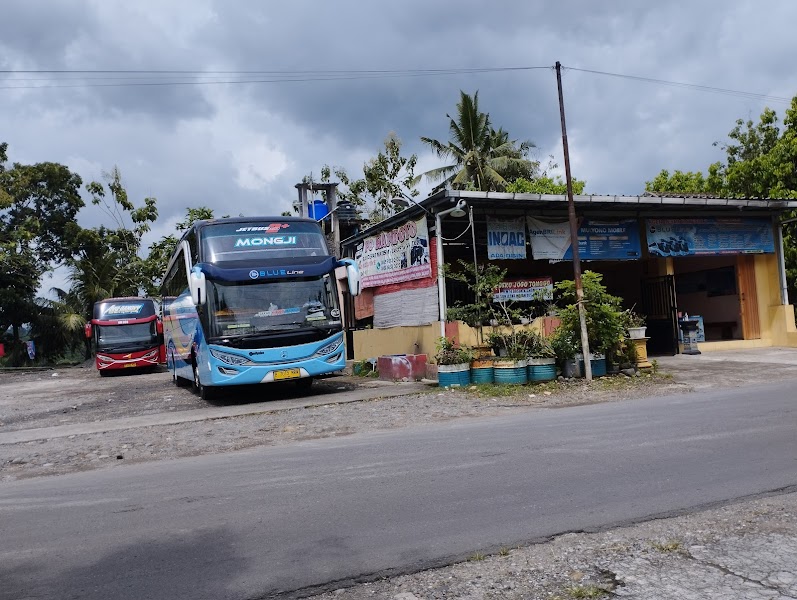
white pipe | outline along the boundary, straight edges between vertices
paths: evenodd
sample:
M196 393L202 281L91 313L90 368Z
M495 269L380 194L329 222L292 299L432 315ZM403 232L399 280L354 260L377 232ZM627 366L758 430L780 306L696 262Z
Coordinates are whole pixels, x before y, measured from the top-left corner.
M440 326L441 332L440 337L445 338L446 334L445 330L447 306L446 299L445 280L443 270L444 260L443 256L442 235L442 217L458 210L462 211L468 206L464 200L460 200L454 207L436 213L436 229L437 267L438 293Z
M776 237L775 243L779 275L781 302L782 305L789 305L788 286L785 265L783 231L783 221L779 222L775 221L774 226ZM791 219L785 222L791 222Z

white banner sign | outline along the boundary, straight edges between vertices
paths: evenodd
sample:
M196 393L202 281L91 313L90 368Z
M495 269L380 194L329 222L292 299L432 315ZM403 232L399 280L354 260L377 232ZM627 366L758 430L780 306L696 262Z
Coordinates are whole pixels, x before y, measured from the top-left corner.
M488 218L487 223L488 249L488 259L492 260L501 259L526 259L526 245L525 224L522 218L511 220L495 220Z
M537 278L517 279L501 282L494 290L493 300L497 302L518 301L528 301L553 300L553 283L551 277L535 277Z
M372 287L430 277L432 273L429 250L429 236L425 215L418 220L410 220L393 229L365 239L358 247L355 256L361 274L362 288Z
M554 260L562 260L570 246L571 240L569 222L546 222L528 216L528 226L533 258L537 260L543 259Z

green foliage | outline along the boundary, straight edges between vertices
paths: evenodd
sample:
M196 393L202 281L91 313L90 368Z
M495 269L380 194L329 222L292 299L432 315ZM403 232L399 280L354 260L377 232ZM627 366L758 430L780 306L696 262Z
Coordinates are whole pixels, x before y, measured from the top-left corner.
M484 321L494 315L493 298L495 288L504 280L507 271L492 263L481 264L477 266L471 262L459 259L459 267L456 271L446 267L445 277L465 283L475 294L475 302L470 304L464 304L460 302L448 309L447 316L448 320L461 320L472 327L480 327Z
M165 273L168 263L176 248L179 241L178 236L170 234L151 244L147 258L144 262L145 284L146 293L151 296L159 295L160 284ZM210 220L214 218L213 210L204 206L193 208L187 206L185 220L177 223L175 227L178 233L187 230L198 220Z
M156 221L158 215L155 198L145 198L142 206L137 207L130 200L123 184L120 170L116 166L109 172L103 174L106 183L92 182L85 187L92 196L92 203L101 207L115 227L100 226L90 229L84 229L76 236L72 245L73 256L67 261L70 272L71 291L79 300L82 314L89 319L94 303L107 297L122 296L135 296L151 288L147 263L140 255L142 237L150 230L150 224Z
M572 330L560 325L553 333L549 339L549 341L556 357L561 360L567 360L574 359L576 354L581 352L581 346L580 337L576 336Z
M472 349L464 346L457 346L452 340L442 337L436 342L436 351L435 360L438 365L449 365L469 363L473 360L474 356Z
M520 178L534 179L540 164L528 158L532 146L531 142L511 140L509 134L501 128L495 130L492 126L489 114L479 111L478 92L471 96L461 91L455 119L448 115L450 141L444 142L421 136L421 141L432 149L439 158L452 162L448 165L431 170L423 174L431 181L450 184L452 188L482 191L504 191L508 182Z
M559 177L555 179L547 176L542 176L532 180L523 178L519 178L509 183L506 187L506 191L512 193L548 194L563 195L567 193L566 182ZM578 179L572 179L573 195L583 194L586 182Z
M333 175L339 182L337 193L339 199L367 209L367 217L372 225L394 214L396 210L391 201L392 198L416 197L420 194L416 188L418 178L413 174L417 161L417 155L413 154L408 157L402 156L401 151L402 142L392 131L384 140L384 149L379 151L375 157L363 164L363 178L353 179L344 168L325 165L321 172L321 183L331 182ZM313 183L312 174L304 179L306 183Z
M622 299L608 293L602 282L603 275L590 271L585 271L582 276L583 293L588 339L591 352L603 353L620 343L624 335L625 325L624 311L621 306ZM570 337L570 342L580 347L580 321L574 281L563 281L556 284L555 289L560 299L567 306L559 311L561 335Z
M725 152L725 162L716 162L708 167L708 175L704 177L700 172L684 172L676 171L672 176L664 169L653 180L646 183L646 190L663 194L670 193L708 194L719 196L758 198L778 198L797 199L797 95L785 113L782 130L779 126L777 114L768 108L763 111L758 121L739 119L728 135L728 143L714 143ZM797 298L797 223L784 225L784 250L790 298ZM791 211L785 218L797 216L797 211Z
M16 348L20 339L19 331L22 324L33 322L39 312L35 297L42 275L54 265L68 258L71 253L70 242L81 228L74 222L78 211L84 204L79 192L81 178L66 167L56 163L46 162L29 165L15 163L9 168L7 164L7 144L0 145L0 333L12 326L13 344Z

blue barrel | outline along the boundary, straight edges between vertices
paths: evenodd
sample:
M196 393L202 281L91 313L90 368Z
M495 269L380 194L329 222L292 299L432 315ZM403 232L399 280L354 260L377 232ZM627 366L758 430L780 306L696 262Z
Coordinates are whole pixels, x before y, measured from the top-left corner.
M463 387L471 384L470 369L462 371L454 372L438 372L438 385L441 387Z
M543 381L550 381L556 378L556 364L552 364L548 365L528 365L528 380L532 382Z
M526 365L521 367L506 367L502 368L496 367L494 370L495 383L508 384L525 384L528 380L528 373Z
M316 199L311 201L308 205L308 209L309 217L318 221L326 217L329 213L329 209L322 199Z
M471 368L471 379L472 383L480 384L483 383L494 383L494 367L482 367L478 368Z
M592 373L592 377L598 377L605 376L607 373L606 358L602 358L600 359L594 359L590 360ZM581 372L581 376L584 377L584 361L579 359L579 368Z

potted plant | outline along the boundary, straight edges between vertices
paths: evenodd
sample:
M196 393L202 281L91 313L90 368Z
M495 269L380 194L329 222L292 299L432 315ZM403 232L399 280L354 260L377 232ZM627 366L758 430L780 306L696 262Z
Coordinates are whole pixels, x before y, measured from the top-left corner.
M562 368L562 375L566 378L580 377L581 374L578 369L578 364L575 359L577 353L580 348L580 341L577 343L575 332L569 329L567 325L561 324L550 337L550 344Z
M470 364L473 357L472 351L465 347L456 345L453 341L446 338L440 338L437 343L437 352L435 356L435 360L438 366L438 384L442 387L459 387L471 384L470 371Z
M536 333L532 333L528 350L529 355L528 360L528 377L529 381L549 381L556 378L556 353L549 340L542 336Z
M623 315L625 323L625 328L628 333L628 337L631 339L641 339L645 338L646 330L645 320L644 316L638 314L633 311L633 308L628 310L624 311Z
M494 357L491 351L491 346L486 344L472 347L473 357L471 361L471 383L490 383L494 382Z
M528 333L524 331L512 331L503 335L503 344L505 351L503 356L498 356L495 360L494 369L495 383L509 383L522 384L528 381L527 367L528 345Z

